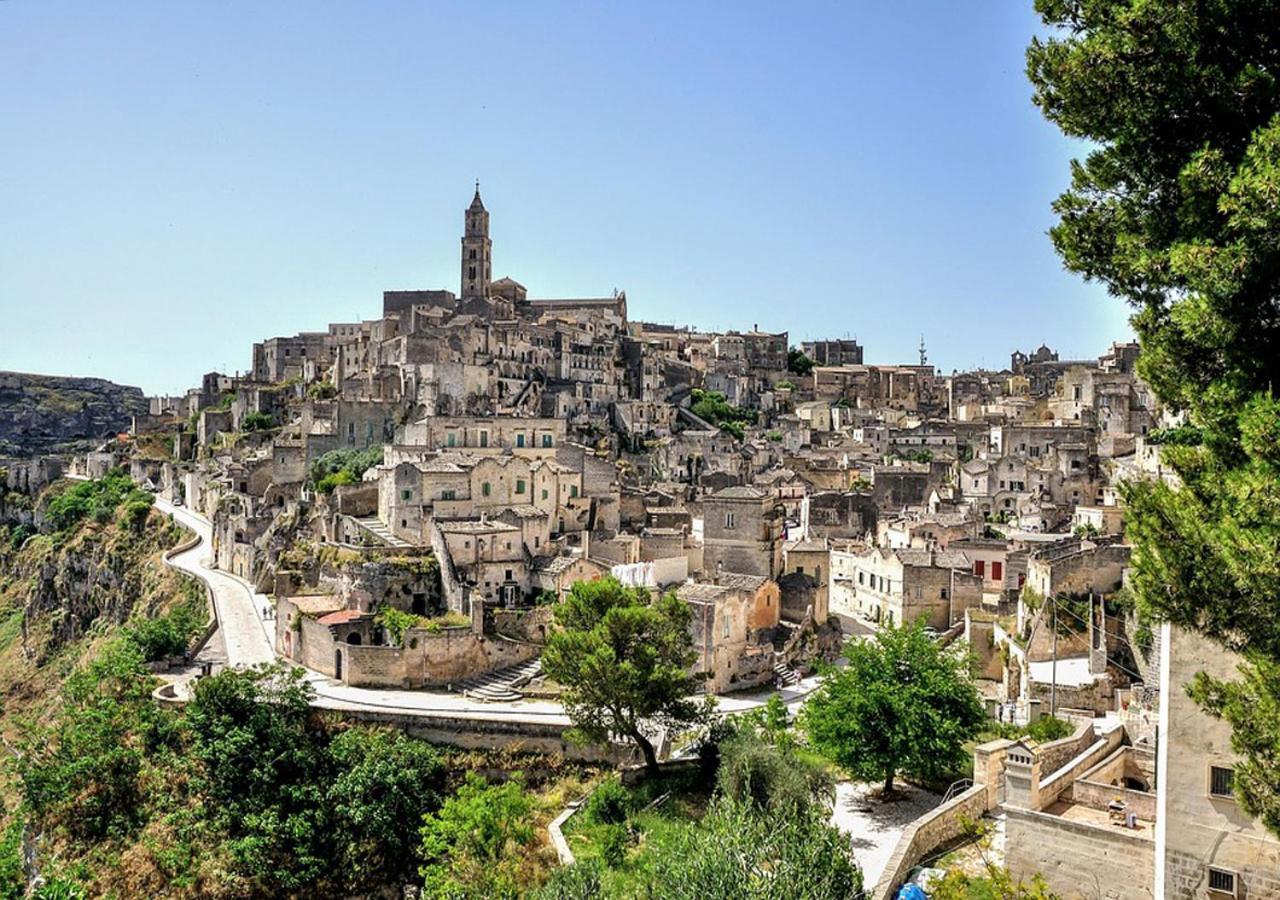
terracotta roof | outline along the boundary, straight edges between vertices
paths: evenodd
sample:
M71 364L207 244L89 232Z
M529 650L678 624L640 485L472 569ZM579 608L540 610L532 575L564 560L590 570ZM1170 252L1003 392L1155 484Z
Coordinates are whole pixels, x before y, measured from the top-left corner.
M319 624L328 626L346 624L365 617L368 615L358 610L343 609L323 616L318 620Z

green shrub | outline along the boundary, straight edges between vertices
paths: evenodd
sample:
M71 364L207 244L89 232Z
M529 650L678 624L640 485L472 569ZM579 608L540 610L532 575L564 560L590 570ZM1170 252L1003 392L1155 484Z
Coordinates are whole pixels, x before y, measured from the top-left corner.
M154 501L152 495L138 488L121 468L109 470L101 479L72 483L48 499L45 511L46 519L55 531L66 531L87 518L100 524L106 524L113 520L117 509L123 505L127 506L128 521L133 522L140 516L143 522L146 517L140 512L143 506L149 509Z
M616 779L612 778L601 783L590 796L583 809L583 815L587 822L606 825L623 823L634 809L634 800L632 794Z
M528 895L533 900L595 900L605 896L602 867L600 860L593 858L579 861L572 866L559 866L546 883Z
M274 417L268 414L255 411L246 414L243 418L241 423L243 430L250 432L269 429L275 427L275 421Z
M631 843L631 836L625 825L620 823L609 825L603 829L598 838L600 857L609 868L614 869L619 868L625 861L627 850Z
M317 482L317 489L320 493L329 494L337 487L354 483L356 480L355 476L349 471L344 470L326 475Z

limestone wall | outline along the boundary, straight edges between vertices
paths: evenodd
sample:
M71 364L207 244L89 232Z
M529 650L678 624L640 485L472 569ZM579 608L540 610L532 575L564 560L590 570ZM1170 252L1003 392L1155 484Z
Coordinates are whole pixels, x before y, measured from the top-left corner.
M976 785L911 823L903 833L872 895L877 900L888 900L906 878L912 868L935 851L962 836L968 827L984 815L989 808L987 787L981 783Z
M390 710L358 709L330 709L327 714L348 720L397 728L410 736L431 742L466 749L497 749L558 754L568 759L613 764L633 762L634 753L629 746L612 745L606 749L594 744L575 745L563 736L570 727L568 720L558 716L548 716L545 721L526 719L459 717L446 714L400 713ZM324 702L320 701L316 705L324 709Z
M405 631L404 646L340 645L344 656L344 681L352 686L412 688L451 686L479 674L533 659L542 649L535 644L477 635L471 628L447 628L435 633L416 628Z
M1067 820L1045 813L1006 807L1006 865L1015 878L1029 878L1038 873L1044 877L1052 891L1067 900L1073 898L1129 900L1154 897L1154 842L1148 838L1116 829Z
M1091 723L1083 722L1077 724L1075 731L1068 737L1042 744L1038 749L1042 774L1047 778L1094 743L1095 739Z
M1122 729L1116 728L1093 743L1083 752L1041 782L1038 799L1035 804L1036 808L1043 808L1053 803L1071 786L1073 782L1095 766L1119 747L1123 734Z
M1077 779L1068 790L1069 798L1075 803L1100 810L1107 810L1110 803L1117 799L1125 803L1127 811L1148 822L1154 822L1156 814L1156 796L1151 793L1126 789L1105 782Z

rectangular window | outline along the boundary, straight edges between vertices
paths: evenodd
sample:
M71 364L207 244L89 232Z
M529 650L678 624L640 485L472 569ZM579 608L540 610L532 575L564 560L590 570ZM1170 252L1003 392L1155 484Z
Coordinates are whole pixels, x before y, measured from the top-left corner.
M1228 767L1210 766L1209 792L1212 797L1229 798L1234 798L1233 786L1234 770Z
M526 489L526 483L524 479L517 479L515 493L523 495Z
M578 486L574 485L570 485L570 498L577 498L579 494Z
M985 573L985 561L979 560L974 562L973 570L973 574L980 577L984 577Z
M446 445L451 448L456 446L456 434L453 432L448 432L446 439Z
M486 497L490 496L491 492L491 484L488 482L483 482L482 485L482 496Z
M1236 892L1235 874L1221 869L1209 868L1208 886L1210 891L1235 896Z
M479 435L479 446L482 448L487 448L489 435L487 431L481 431Z
M518 433L516 436L516 446L521 448L525 447L525 437L524 433Z
M734 512L726 512L724 519L724 527L729 529L736 528L736 518Z
M547 500L549 495L547 489L543 488L541 491L541 500Z
M1003 580L1003 564L999 561L992 561L991 576L993 581L999 582Z
M552 436L549 434L542 434L542 445L545 449L552 446Z
M441 499L446 500L456 500L456 490L452 489L447 489L442 491Z
M402 500L410 500L412 496L412 490L404 490L401 492Z

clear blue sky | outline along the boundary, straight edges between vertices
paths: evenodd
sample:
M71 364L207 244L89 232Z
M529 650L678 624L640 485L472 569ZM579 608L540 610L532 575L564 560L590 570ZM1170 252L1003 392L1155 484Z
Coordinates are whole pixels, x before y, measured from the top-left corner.
M1029 0L880 3L684 3L48 2L8 0L0 12L0 369L102 376L157 392L182 390L209 369L247 369L253 340L379 315L383 288L457 288L462 214L478 176L491 215L496 277L511 274L537 296L601 296L625 288L633 318L719 328L788 329L793 339L856 334L873 362L912 361L922 332L940 369L1007 365L1009 351L1049 343L1069 355L1095 355L1129 333L1123 304L1062 270L1045 233L1074 147L1038 115L1023 72L1023 49L1037 25Z

